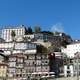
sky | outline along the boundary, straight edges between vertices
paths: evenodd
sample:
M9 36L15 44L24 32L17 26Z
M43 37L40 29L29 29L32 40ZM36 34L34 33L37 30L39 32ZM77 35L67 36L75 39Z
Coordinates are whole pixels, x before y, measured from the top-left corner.
M9 26L9 25L13 26L17 26L22 24L26 26L31 26L34 30L34 26L39 25L44 32L44 30L51 31L55 31L55 30L59 31L64 32L69 35L74 39L80 39L80 0L0 0L0 28L3 28L5 26Z

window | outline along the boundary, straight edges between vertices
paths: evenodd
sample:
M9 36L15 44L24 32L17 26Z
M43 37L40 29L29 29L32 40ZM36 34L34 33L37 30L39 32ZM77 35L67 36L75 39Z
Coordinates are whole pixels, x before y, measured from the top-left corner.
M36 71L41 71L41 67L36 67Z
M15 73L15 68L10 68L8 69L10 73Z
M24 69L21 70L23 71L21 72L26 73L26 70Z
M16 67L16 62L9 62L9 67Z
M17 62L22 63L23 63L23 58L19 58L18 57Z
M29 43L28 46L29 49L33 46Z
M33 62L33 65L35 65L35 62Z
M35 56L33 55L29 55L29 58L27 59L35 59Z
M48 63L46 60L45 63Z
M23 64L17 64L17 68L23 68Z
M67 69L69 69L69 66L67 66Z
M3 68L6 68L6 66L3 66Z
M41 59L41 56L36 56L36 59Z
M41 60L36 60L36 64L39 65L41 65Z
M9 58L9 61L16 61L16 58L14 56L13 58Z
M27 59L29 59L29 56L27 54Z
M18 75L19 74L21 73L21 69L17 69L16 71Z

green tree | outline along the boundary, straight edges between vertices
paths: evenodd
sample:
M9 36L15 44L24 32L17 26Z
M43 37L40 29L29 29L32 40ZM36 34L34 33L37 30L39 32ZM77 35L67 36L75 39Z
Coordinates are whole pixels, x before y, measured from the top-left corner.
M50 35L54 35L54 33L49 31L41 31L41 33Z
M11 35L13 43L14 44L11 50L11 54L12 54L15 47L15 37L16 35L14 30L12 30Z
M40 26L35 26L35 33L40 33L41 31L41 30Z
M13 29L11 33L12 41L16 40L15 39L15 37L16 35L14 30Z
M61 44L61 46L66 47L66 45L70 44L72 42L72 38L68 35L67 36L64 32L63 34Z
M41 45L37 45L37 52L40 53L48 53L48 49L45 47Z
M32 34L33 32L31 27L28 27L28 31L27 29L28 33L28 34Z
M54 44L53 44L48 48L48 52L56 52L60 51L60 47L58 45Z

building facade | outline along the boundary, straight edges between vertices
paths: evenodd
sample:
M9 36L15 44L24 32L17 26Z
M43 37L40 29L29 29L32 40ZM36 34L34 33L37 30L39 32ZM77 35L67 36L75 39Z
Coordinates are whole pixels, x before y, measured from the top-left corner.
M7 66L9 66L5 63L4 62L0 63L0 80L5 80L7 77Z
M21 53L24 52L26 54L31 54L31 53L35 54L37 50L36 49L36 44L29 42L14 42L16 43L10 42L2 42L4 43L0 43L0 50L4 51L3 54L8 55L17 53Z
M13 41L12 40L11 32L14 31L15 31L16 37L25 35L26 29L22 24L20 27L14 28L6 28L2 30L2 34L1 37L7 42Z
M61 51L61 52L66 54L68 57L73 58L75 57L75 53L78 52L80 52L80 42L74 42L66 46L66 48L62 48Z
M7 70L8 66L7 61L7 57L5 55L1 54L1 50L0 53L0 80L5 80L7 77Z
M40 40L38 41L47 41L53 38L52 37L52 36L48 34L38 33L37 34L35 33L33 34L24 35L24 37L25 37L32 40L36 41Z
M14 54L9 56L8 63L8 72L9 76L8 74L8 79L10 79L14 78L18 80L22 80L23 79L25 80L29 77L27 76L31 76L28 74L31 74L41 72L49 72L49 64L48 66L49 62L48 55L34 54L29 54L17 53L19 54Z

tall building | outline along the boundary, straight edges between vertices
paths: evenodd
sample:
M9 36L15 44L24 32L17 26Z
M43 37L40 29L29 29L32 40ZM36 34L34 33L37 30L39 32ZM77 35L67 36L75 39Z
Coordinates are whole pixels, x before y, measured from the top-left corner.
M15 31L16 37L21 36L23 36L26 32L26 27L25 29L24 25L19 26L21 27L12 28L12 27L10 28L6 28L2 30L2 34L1 37L7 42L12 41L12 39L11 32L14 31Z

